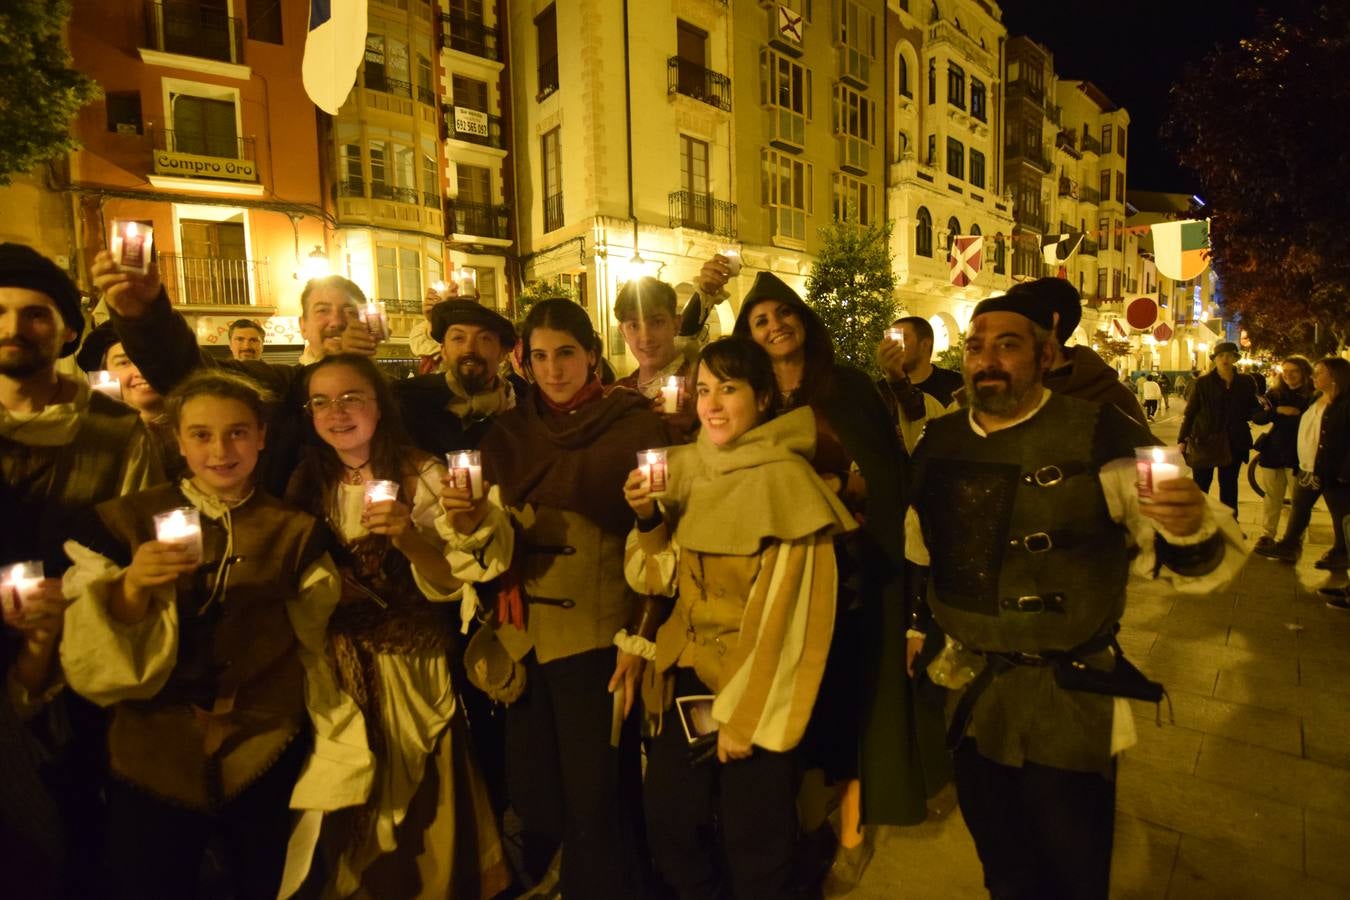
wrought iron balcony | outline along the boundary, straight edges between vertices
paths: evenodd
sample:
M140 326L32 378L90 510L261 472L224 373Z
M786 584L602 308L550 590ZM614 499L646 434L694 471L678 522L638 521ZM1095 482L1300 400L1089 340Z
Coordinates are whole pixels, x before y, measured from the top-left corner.
M1080 255L1096 257L1098 253L1099 246L1097 242L1089 239L1085 239L1080 243L1079 251Z
M1023 210L1019 209L1014 211L1014 218L1017 224L1022 225L1034 229L1039 232L1045 232L1045 220L1043 214L1040 210Z
M443 105L446 138L492 147L498 149L504 149L502 121L500 117L488 115L480 111L469 108Z
M564 209L562 192L544 197L544 231L549 232L562 227L564 223Z
M715 199L712 195L681 190L669 193L668 198L670 228L685 227L712 233L733 239L737 238L737 204Z
M412 98L412 85L407 81L389 78L382 70L366 68L363 77L363 83L366 88L393 95Z
M1081 144L1083 152L1090 152L1101 156L1101 145L1098 139L1089 134L1083 133Z
M500 58L498 48L498 35L497 31L484 25L481 21L451 14L443 13L441 17L443 26L442 47L447 48L497 62Z
M693 98L725 111L731 111L731 83L727 76L709 69L697 63L672 55L668 60L668 94L679 93Z
M422 203L425 207L437 209L441 209L443 205L443 199L440 194L434 191L424 191L422 193Z
M158 257L160 274L169 297L176 305L205 306L252 306L267 305L266 287L269 283L266 260L234 259L215 257L188 257L173 253L160 253Z
M436 105L435 93L430 87L419 85L416 89L417 97L418 101L426 105L432 106Z
M1089 203L1095 205L1100 204L1100 193L1098 189L1086 186L1082 186L1079 192L1079 198L1081 202Z
M1026 79L1018 78L1010 81L1007 86L1007 90L1009 98L1022 97L1029 99L1036 105L1042 104L1044 97L1044 87L1034 85Z
M556 92L559 87L559 76L558 61L556 57L540 64L537 71L538 81L538 90L536 94L536 100L541 101Z
M173 153L186 154L232 160L255 160L255 138L230 138L205 133L170 129L154 129L153 140L154 149Z
M507 207L499 205L453 201L450 212L451 216L451 234L505 240L510 240L510 212Z
M1007 156L1009 160L1020 158L1025 162L1047 173L1052 172L1054 167L1050 160L1045 155L1040 147L1027 147L1019 143L1012 143L1007 146Z
M1078 193L1077 185L1069 178L1061 176L1059 180L1058 195L1062 197L1077 197Z
M363 197L367 196L365 183L363 179L344 179L338 183L337 188L338 195L344 197Z
M382 199L411 204L418 204L420 199L419 192L415 188L397 187L380 182L372 182L369 186L369 196L373 199Z
M238 64L243 63L243 27L239 18L229 16L225 8L207 7L197 2L185 2L181 0L158 0L146 4L146 39L149 48L159 51Z

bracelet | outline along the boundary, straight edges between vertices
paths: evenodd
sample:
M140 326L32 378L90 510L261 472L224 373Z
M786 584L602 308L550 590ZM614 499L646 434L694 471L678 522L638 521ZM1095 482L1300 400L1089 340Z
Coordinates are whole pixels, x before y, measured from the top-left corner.
M638 656L648 661L656 661L656 645L651 641L636 635L630 635L626 629L620 629L613 639L613 644L623 652L631 655Z

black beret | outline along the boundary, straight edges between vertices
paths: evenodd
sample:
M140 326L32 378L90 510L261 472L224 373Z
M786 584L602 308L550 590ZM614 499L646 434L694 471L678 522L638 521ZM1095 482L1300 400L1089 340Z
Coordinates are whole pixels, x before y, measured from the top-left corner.
M106 321L89 332L75 357L76 364L87 373L106 369L105 358L109 347L121 341L115 330L111 321Z
M16 243L2 243L0 247L0 287L17 287L36 291L49 297L58 308L66 327L74 331L75 339L63 345L60 355L65 358L79 347L79 338L84 328L79 291L70 277L53 262L30 247Z
M438 302L432 309L430 318L432 339L441 343L449 327L456 324L472 325L495 332L500 338L503 348L509 350L515 345L517 338L516 332L511 322L503 316L473 300L454 298Z
M1211 355L1211 359L1215 359L1219 355L1225 353L1231 353L1240 357L1242 354L1237 344L1230 341L1224 341L1216 344L1213 349Z
M1010 293L985 299L976 305L971 317L972 321L982 314L1001 311L1014 313L1027 318L1048 331L1054 329L1053 312L1048 303L1043 302L1040 298Z
M1064 278L1047 277L1016 284L1008 290L1007 297L1015 296L1029 304L1044 306L1050 313L1059 315L1059 325L1054 328L1059 343L1064 344L1077 328L1082 318L1081 296L1076 288ZM1040 314L1029 317L1036 321L1041 322Z

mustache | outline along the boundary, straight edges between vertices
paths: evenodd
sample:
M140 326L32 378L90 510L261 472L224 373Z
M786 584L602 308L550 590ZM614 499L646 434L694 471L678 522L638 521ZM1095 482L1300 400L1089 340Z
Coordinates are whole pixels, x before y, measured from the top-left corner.
M466 352L458 358L456 365L461 368L470 364L485 368L488 366L486 359L477 354L472 352Z
M995 370L981 370L972 376L972 383L978 384L984 381L1000 381L1007 383L1011 383L1011 376L1006 373Z
M9 347L13 347L23 349L33 349L35 345L23 338L15 337L15 338L3 341L0 341L0 348Z

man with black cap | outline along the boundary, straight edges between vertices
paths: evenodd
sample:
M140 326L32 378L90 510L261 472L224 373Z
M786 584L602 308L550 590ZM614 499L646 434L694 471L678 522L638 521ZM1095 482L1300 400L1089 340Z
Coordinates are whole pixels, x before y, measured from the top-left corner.
M928 670L930 674L978 671L953 709L948 733L960 806L984 867L986 886L994 897L1107 898L1113 833L1115 758L1135 740L1127 697L1158 701L1162 691L1123 658L1116 637L1129 576L1166 577L1179 590L1195 593L1214 591L1236 574L1244 558L1237 525L1187 477L1149 482L1146 499L1137 480L1135 447L1153 443L1145 427L1110 406L1046 391L1042 376L1054 359L1054 313L1007 295L977 305L966 340L963 372L971 408L931 421L916 450L912 502L905 530L912 602L911 665L933 623L950 641Z
M0 570L20 562L42 562L45 579L19 596L15 587L0 587L5 623L0 633L0 670L5 682L0 699L0 767L9 786L0 798L0 842L14 889L24 895L30 885L56 886L62 851L61 824L32 764L36 757L17 723L37 716L52 690L53 665L64 609L60 576L70 565L62 549L76 515L99 502L146 488L162 480L150 439L135 410L57 372L57 360L75 353L84 325L77 286L55 264L27 246L7 242L0 247L0 511ZM92 795L77 788L71 795L80 811L66 809L66 826L90 825L98 811L84 805ZM87 768L65 773L64 782L92 791ZM72 829L77 845L96 846L97 838Z
M1259 386L1251 376L1237 371L1236 364L1242 355L1236 343L1225 341L1217 343L1212 351L1213 369L1195 380L1188 399L1178 437L1178 442L1202 491L1208 493L1217 468L1220 499L1237 515L1239 472L1253 445L1249 421L1261 411Z
M1117 373L1089 346L1081 344L1071 347L1065 345L1077 328L1082 318L1081 296L1071 283L1061 278L1048 277L1016 284L1008 291L1007 297L1015 298L1038 318L1048 317L1054 324L1052 329L1054 357L1043 379L1044 386L1050 391L1079 399L1110 403L1138 422L1145 423L1146 418L1135 393L1119 380Z

